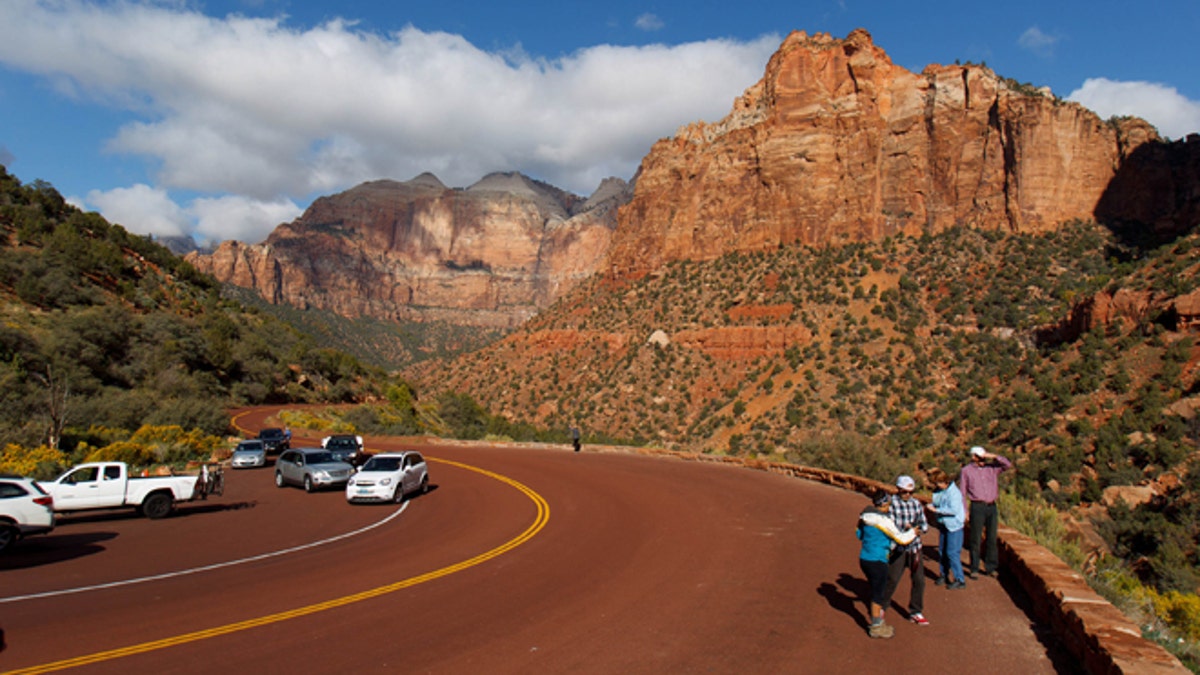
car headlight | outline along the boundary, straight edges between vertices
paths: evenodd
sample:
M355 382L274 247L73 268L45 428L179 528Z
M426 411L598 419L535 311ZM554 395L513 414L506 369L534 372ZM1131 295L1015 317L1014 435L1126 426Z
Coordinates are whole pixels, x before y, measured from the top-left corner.
M316 471L312 474L315 478L324 479L329 479L330 475L328 471L320 470L322 471Z
M354 478L350 478L347 485L352 487L353 486L354 486L356 482Z
M383 479L379 481L379 484L384 486L389 485L391 484L392 480L393 479L389 477Z

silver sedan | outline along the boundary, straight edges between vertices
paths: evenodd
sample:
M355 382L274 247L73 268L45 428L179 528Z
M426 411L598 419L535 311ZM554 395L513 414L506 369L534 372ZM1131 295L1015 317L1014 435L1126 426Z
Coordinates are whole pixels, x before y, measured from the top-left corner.
M266 466L266 451L265 444L259 440L242 440L236 447L233 452L231 459L231 467L236 469L239 468L257 468Z

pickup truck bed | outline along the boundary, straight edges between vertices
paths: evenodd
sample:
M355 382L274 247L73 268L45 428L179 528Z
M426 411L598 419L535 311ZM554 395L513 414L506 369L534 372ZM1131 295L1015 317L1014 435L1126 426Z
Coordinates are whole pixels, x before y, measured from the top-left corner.
M156 519L169 515L177 503L203 496L203 492L197 490L198 480L196 476L165 476L143 477L130 476L127 466L121 462L94 462L74 467L52 482L42 484L43 488L54 497L55 511L64 512L129 507L136 508L149 518Z

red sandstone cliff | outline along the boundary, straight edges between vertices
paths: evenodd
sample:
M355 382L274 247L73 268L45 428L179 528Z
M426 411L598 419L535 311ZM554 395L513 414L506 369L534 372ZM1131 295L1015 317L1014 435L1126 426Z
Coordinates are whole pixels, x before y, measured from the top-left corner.
M655 145L640 167L633 201L622 209L607 271L614 277L640 276L676 259L711 259L728 252L762 250L790 243L822 244L875 239L898 233L936 232L957 225L1018 231L1044 231L1072 219L1136 220L1170 230L1195 222L1198 209L1196 147L1190 154L1190 176L1174 176L1161 157L1130 158L1159 138L1153 127L1136 118L1107 123L1083 107L1001 78L982 65L928 66L920 75L896 66L861 28L843 39L792 32L768 64L763 79L738 98L730 115L715 124L695 123ZM1163 204L1163 193L1178 203Z
M368 316L385 319L444 320L459 324L507 328L521 323L582 279L595 272L610 244L617 206L628 199L626 183L610 178L588 201L517 174L492 174L467 189L449 189L429 173L407 182L375 181L317 201L296 221L278 226L263 244L249 245L234 241L223 242L211 255L190 254L187 259L199 269L225 282L257 290L269 302L327 309L349 317Z
M262 246L227 242L211 255L188 257L199 268L223 281L255 289L271 302L329 309L347 316L446 321L469 325L513 328L598 270L614 278L635 278L679 259L710 260L732 251L764 250L794 243L821 245L943 230L959 225L1015 231L1044 231L1076 218L1170 233L1192 228L1200 217L1200 139L1164 144L1150 125L1134 118L1105 122L1081 106L1000 77L982 65L928 66L920 75L893 64L865 30L856 30L844 39L793 32L767 64L764 77L737 100L730 115L716 123L687 125L673 138L657 142L641 164L631 198L625 183L611 179L587 201L517 174L495 174L464 190L450 190L429 174L405 183L379 180L315 202L299 220L279 226Z

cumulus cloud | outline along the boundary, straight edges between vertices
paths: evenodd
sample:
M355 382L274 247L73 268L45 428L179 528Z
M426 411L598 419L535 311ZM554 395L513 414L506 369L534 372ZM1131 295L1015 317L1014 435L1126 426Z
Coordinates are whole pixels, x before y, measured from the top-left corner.
M1191 100L1179 93L1176 88L1161 84L1141 81L1115 81L1103 78L1091 78L1066 97L1089 108L1104 118L1127 115L1143 118L1155 126L1161 134L1174 139L1182 138L1188 134L1200 132L1200 102Z
M226 196L218 198L200 198L193 201L189 210L197 222L195 237L202 245L231 238L254 243L264 240L278 224L292 221L301 215L302 209L289 199L267 202L255 200L240 196Z
M1032 52L1040 56L1049 56L1053 54L1054 49L1060 38L1045 33L1036 25L1024 31L1018 39L1018 45L1022 48Z
M88 193L84 206L92 206L111 222L122 225L130 231L139 234L165 237L186 235L189 222L187 215L169 196L166 190L142 184L138 184L128 188L119 188L108 191L93 190Z
M645 31L656 31L661 29L666 25L659 17L652 13L644 13L637 18L634 25L639 29Z
M489 53L457 35L408 27L386 35L366 32L340 19L306 29L289 28L281 19L209 16L161 5L119 2L99 4L83 0L8 0L0 3L0 65L44 76L65 94L127 110L134 120L115 130L107 145L111 152L144 156L156 168L155 189L194 192L222 201L199 226L210 236L242 236L236 226L217 224L217 218L231 218L235 205L283 205L379 178L407 179L429 170L451 186L466 186L492 171L521 171L580 194L588 194L607 176L630 177L653 142L691 121L719 119L729 111L733 99L757 79L782 38L770 34L753 41L715 40L672 46L593 46L554 60L532 58L517 50ZM642 15L642 28L662 24L652 15ZM143 230L176 222L157 220Z
M86 199L70 198L69 202L82 209L94 209L111 222L119 224L134 233L159 237L190 236L203 245L234 238L252 243L262 241L278 224L295 220L303 210L289 199L266 202L235 195L212 198L196 198L183 208L173 200L166 190L142 184L105 191L93 190L88 193Z

